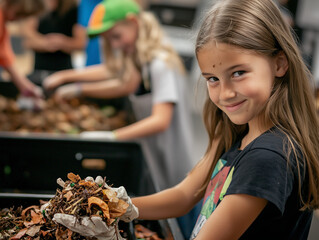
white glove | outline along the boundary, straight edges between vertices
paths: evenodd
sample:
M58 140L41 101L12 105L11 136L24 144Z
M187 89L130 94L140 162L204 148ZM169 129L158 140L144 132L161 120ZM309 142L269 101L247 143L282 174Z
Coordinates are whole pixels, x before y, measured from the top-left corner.
M137 208L133 204L124 187L114 188L109 187L101 176L97 176L95 180L91 177L86 177L85 180L86 181L96 182L98 185L102 185L104 183L103 187L111 189L117 193L116 197L123 200L129 204L129 206L124 214L117 219L111 226L107 226L107 224L103 221L101 217L96 216L88 217L89 216L75 218L75 216L66 214L56 213L53 218L53 220L60 224L61 224L73 231L78 233L84 236L95 237L100 240L105 240L122 239L119 233L118 226L118 221L121 220L128 222L133 220L138 217L139 213ZM58 178L57 182L61 187L66 187L64 181ZM50 201L46 206L41 207L41 212L45 211L46 207L50 205Z
M123 215L119 217L119 219L126 222L130 222L137 218L139 216L139 212L137 207L132 203L131 199L128 195L124 187L122 186L118 188L111 188L111 189L117 193L116 197L128 203L130 205L129 206L126 211ZM103 184L104 181L102 177L101 176L97 176L95 180L96 183L100 185ZM87 181L93 181L93 179L92 177L88 177L84 180ZM104 187L106 188L110 188L106 183L104 183Z
M139 212L137 207L132 203L131 199L128 195L124 187L122 186L118 188L112 188L117 194L117 198L121 199L129 204L129 205L126 211L123 215L119 217L119 219L125 222L130 222L137 218L139 216Z
M54 96L57 101L60 101L64 99L71 99L80 96L82 91L81 89L81 85L77 83L71 83L73 84L68 84L60 87L56 89Z
M82 131L84 132L80 133L80 137L86 139L100 139L111 140L115 140L116 138L116 136L114 132L112 131Z
M63 225L74 232L76 232L83 236L91 237L95 237L100 240L104 240L123 239L119 234L118 225L117 227L118 222L115 222L114 225L108 226L106 224L101 217L94 216L90 217L79 217L78 220L75 216L66 214L58 213L54 215L53 221Z
M41 110L45 108L46 103L42 98L28 97L22 95L17 98L17 102L19 109L24 110L35 110L33 111Z

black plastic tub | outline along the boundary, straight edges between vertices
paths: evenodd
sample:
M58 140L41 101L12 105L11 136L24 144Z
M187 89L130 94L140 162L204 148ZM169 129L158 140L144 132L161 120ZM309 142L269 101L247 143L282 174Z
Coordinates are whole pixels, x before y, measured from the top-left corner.
M7 132L0 132L0 154L1 158L0 163L0 208L18 206L27 207L33 205L39 205L39 200L48 200L53 197L56 191L59 187L56 182L57 178L67 179L67 173L72 172L79 175L82 179L88 176L105 176L108 184L115 187L124 186L130 196L138 196L150 194L158 191L143 155L141 147L137 142L110 142L95 140L85 140L78 137L73 137L61 135L43 134L23 134ZM153 221L144 221L150 229L156 232L165 239L184 239L175 218L167 220ZM129 228L129 225L123 227Z

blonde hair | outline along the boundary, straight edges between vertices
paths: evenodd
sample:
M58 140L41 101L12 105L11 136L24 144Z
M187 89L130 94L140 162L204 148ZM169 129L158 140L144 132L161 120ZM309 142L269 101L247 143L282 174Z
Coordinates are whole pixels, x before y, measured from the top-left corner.
M44 0L4 0L0 1L1 4L4 4L9 7L14 6L14 5L19 6L19 9L21 15L22 13L25 17L37 15L41 13L43 13L46 8L46 6Z
M319 151L318 119L315 107L314 92L310 84L312 78L310 73L303 61L291 29L285 21L276 5L270 0L222 0L215 4L207 14L198 33L196 47L196 54L206 44L212 41L229 44L242 48L254 51L265 56L274 56L281 51L286 55L289 64L288 70L284 77L275 79L272 94L264 110L265 122L271 122L287 136L287 162L291 153L295 154L297 161L297 166L299 178L299 194L304 208L319 208ZM209 180L212 172L218 160L225 151L229 150L238 137L248 129L248 125L238 126L232 123L226 115L207 98L203 111L205 125L209 135L209 143L204 160L213 159L210 173L207 177L205 184L201 189L203 191ZM215 156L210 156L211 146L214 139L221 139ZM305 189L301 191L301 178L304 174L301 169L307 170ZM301 155L297 153L297 148L301 149Z
M120 77L125 71L125 67L133 62L141 71L141 66L142 66L150 62L153 58L158 57L162 58L170 66L179 69L182 74L185 70L182 61L179 56L173 48L169 43L164 41L164 34L157 20L153 14L149 12L143 11L137 16L139 29L138 30L138 37L136 41L136 52L134 56L127 56L122 52L115 52L108 41L104 41L104 53L106 60L106 64L109 70Z

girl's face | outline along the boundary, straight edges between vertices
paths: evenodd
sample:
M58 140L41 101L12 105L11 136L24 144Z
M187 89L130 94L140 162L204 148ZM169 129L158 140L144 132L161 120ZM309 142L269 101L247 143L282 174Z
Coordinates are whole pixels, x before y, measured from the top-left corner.
M263 56L251 51L245 50L232 45L221 43L209 43L200 50L197 54L198 62L203 76L207 81L207 85L210 98L214 104L224 112L234 124L240 125L249 123L250 128L252 124L258 124L261 116L261 111L266 104L271 94L272 89L275 77L280 75L279 72L277 56L272 58Z
M130 55L134 53L136 49L136 41L138 34L138 25L136 19L127 19L127 20L120 22L116 24L109 30L101 34L106 40L110 42L112 48L117 49L123 50L126 54Z

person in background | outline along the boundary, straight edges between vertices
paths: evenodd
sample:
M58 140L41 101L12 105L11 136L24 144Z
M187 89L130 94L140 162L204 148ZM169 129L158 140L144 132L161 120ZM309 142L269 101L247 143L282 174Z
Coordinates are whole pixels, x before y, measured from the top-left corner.
M304 62L294 38L290 27L273 1L257 0L220 0L207 12L198 34L195 47L196 55L207 90L208 96L204 108L204 120L209 136L209 141L206 154L182 182L174 187L155 194L131 199L133 203L138 209L140 219L160 219L176 217L184 214L203 198L203 206L190 239L299 239L307 239L314 209L319 209L319 125L315 105L314 90L311 85L312 76Z
M193 132L188 91L184 66L179 56L164 37L161 27L153 14L142 10L134 0L106 0L96 6L91 16L88 31L89 37L102 36L106 62L100 65L91 66L81 70L62 71L48 77L44 82L44 87L49 90L56 89L55 94L56 99L66 99L79 96L110 99L129 96L137 122L111 132L85 132L80 135L86 138L97 138L117 140L126 140L135 139L140 141L150 169L157 185L162 189L173 186L184 178L193 165L193 153L192 148Z
M97 37L95 38L91 38L87 40L87 44L85 49L85 53L86 61L85 66L89 66L99 64L102 62L100 54L100 39L101 38ZM79 7L78 22L82 27L87 28L90 16L95 6L101 2L101 0L80 0Z
M16 21L24 19L30 16L38 15L45 10L45 4L43 0L0 0L0 67L7 71L10 77L11 81L15 84L22 95L40 98L42 97L42 93L41 89L34 84L28 79L20 73L14 63L15 56L11 46L9 33L6 27L6 22Z
M116 98L129 95L137 119L136 123L112 132L88 132L83 135L108 139L127 140L141 138L146 141L154 158L159 160L155 163L157 172L161 173L162 188L172 186L182 179L192 166L191 153L192 129L187 94L186 81L184 67L180 58L163 36L161 28L153 14L142 10L133 0L107 0L100 3L93 11L88 29L89 37L100 35L104 41L106 64L91 66L81 70L60 71L44 80L44 87L50 90L56 88L55 97L59 99L71 98L79 95L87 97L104 98Z
M73 68L72 63L72 53L77 50L82 50L85 48L86 40L86 34L85 30L77 24L78 7L76 0L46 0L48 8L48 12L39 18L36 17L30 18L24 23L24 42L26 47L34 50L35 55L34 64L34 72L28 77L35 83L41 85L44 78L49 75L57 71Z

